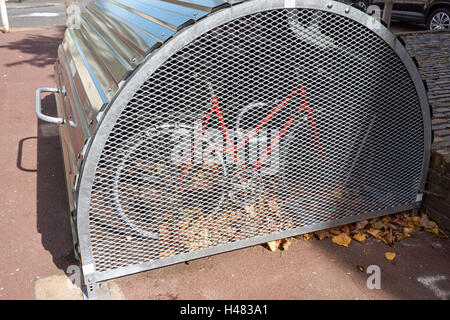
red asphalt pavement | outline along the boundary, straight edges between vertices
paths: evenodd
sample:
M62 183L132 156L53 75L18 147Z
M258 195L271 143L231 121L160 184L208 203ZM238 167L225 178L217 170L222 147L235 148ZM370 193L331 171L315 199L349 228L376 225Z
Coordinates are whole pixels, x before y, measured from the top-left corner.
M364 246L353 241L348 248L340 247L327 240L295 241L286 252L273 253L260 246L239 250L125 277L109 281L118 286L126 299L450 299L450 240L439 239L427 233L421 233L414 238L403 240L391 248L371 238ZM63 29L51 28L47 29L14 32L0 35L0 269L0 299L34 299L35 280L58 274L64 274L68 266L76 263L72 249L68 207L64 180L63 163L56 126L38 121L34 114L36 88L53 86L53 64L56 58L57 47L62 39ZM374 264L381 268L381 289L367 289L366 282L369 275L358 270L357 265L365 268ZM55 111L54 98L42 97L48 113ZM385 251L393 251L398 254L393 263L384 258Z

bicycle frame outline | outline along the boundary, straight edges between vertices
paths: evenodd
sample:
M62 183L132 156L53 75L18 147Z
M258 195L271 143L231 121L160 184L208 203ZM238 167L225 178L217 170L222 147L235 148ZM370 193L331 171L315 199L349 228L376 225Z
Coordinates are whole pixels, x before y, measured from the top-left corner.
M295 111L307 111L309 120L314 133L314 147L324 158L329 159L324 151L320 140L313 112L309 105L305 88L301 85L295 89L276 107L253 129L239 142L234 146L228 133L228 130L221 110L219 104L218 99L213 90L212 85L208 83L212 94L211 98L212 102L212 106L202 117L203 124L200 132L191 150L187 164L184 167L179 178L179 182L182 181L188 167L191 163L198 145L201 141L205 130L214 112L217 114L217 118L227 147L221 150L229 152L232 158L235 163L241 163L236 152L242 147L265 126L267 122L271 119L291 101L300 92L302 101L300 107ZM289 120L284 125L275 138L271 141L270 146L266 149L264 153L252 167L252 171L257 171L261 166L265 160L271 153L295 121L295 116L291 116ZM180 166L187 154L185 151L178 164L178 168Z

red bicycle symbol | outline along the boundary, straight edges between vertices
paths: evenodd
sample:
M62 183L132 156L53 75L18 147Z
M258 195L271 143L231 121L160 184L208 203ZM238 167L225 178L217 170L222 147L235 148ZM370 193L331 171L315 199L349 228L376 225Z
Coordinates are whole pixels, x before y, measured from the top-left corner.
M200 125L196 128L178 123L169 123L141 131L130 140L122 161L117 170L114 185L115 205L120 216L132 229L141 235L152 238L157 237L157 232L149 228L147 216L142 214L141 207L168 213L177 212L187 216L194 209L205 214L213 214L225 209L242 209L260 199L261 194L272 181L264 179L261 168L298 119L300 112L306 112L312 132L312 144L319 156L328 160L321 143L313 111L309 105L306 90L301 86L295 89L285 98L235 144L226 123L217 97L214 93L212 86L208 83L211 94L211 106L203 113ZM284 114L283 119L287 120L279 130L271 131L274 138L264 142L266 147L247 167L237 152L242 148L265 127L270 125L270 120L289 106L293 112ZM216 116L220 128L219 135L223 138L219 148L218 143L207 150L217 150L230 155L231 166L221 157L218 164L207 164L203 159L201 164L193 163L197 148L205 146L202 141L214 115ZM300 106L293 105L294 96L300 98ZM141 174L140 180L130 178L130 174ZM184 151L174 163L174 154L180 155L178 151ZM239 120L235 126L241 126ZM241 112L247 112L245 107ZM135 165L130 169L131 164Z
M265 127L267 123L283 109L287 106L292 99L299 94L301 95L301 103L296 111L306 111L313 133L313 143L314 147L320 155L328 159L321 144L313 112L309 105L305 88L301 85L295 89L275 108L248 133L244 136L242 140L235 145L233 144L218 101L211 84L207 83L211 92L211 108L204 113L202 120L202 127L198 136L195 140L194 144L190 151L186 149L178 164L178 169L183 163L184 167L178 179L181 184L185 176L188 169L192 163L196 150L214 113L216 114L226 146L225 148L221 148L213 147L209 149L219 149L228 152L235 163L242 167L238 170L246 170L247 168L239 158L237 151L248 143L251 138L258 134L259 131ZM258 171L264 162L292 126L296 120L295 116L291 115L289 119L271 142L264 152L257 161L250 169L254 172ZM184 164L183 162L188 155L189 159ZM208 185L203 188L207 189Z

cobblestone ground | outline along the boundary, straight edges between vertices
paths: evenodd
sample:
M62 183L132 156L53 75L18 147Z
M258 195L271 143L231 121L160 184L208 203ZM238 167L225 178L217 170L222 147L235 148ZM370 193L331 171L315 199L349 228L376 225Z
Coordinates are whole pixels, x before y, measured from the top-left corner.
M412 56L416 57L423 80L425 80L429 90L428 93L429 102L432 109L432 126L434 137L433 150L442 149L450 149L450 32L444 32L434 33L424 32L422 33L414 33L402 36L406 43L406 47Z

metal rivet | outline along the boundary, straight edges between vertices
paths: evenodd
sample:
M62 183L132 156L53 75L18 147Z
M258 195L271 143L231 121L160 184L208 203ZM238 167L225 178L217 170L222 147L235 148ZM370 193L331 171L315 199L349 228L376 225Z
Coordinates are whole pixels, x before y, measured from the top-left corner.
M350 7L348 7L345 9L345 13L347 13L347 15L350 11Z
M132 63L136 62L136 57L133 57L131 60Z
M330 10L333 6L333 5L331 2L327 4L327 6Z
M113 91L112 90L112 88L110 87L106 90L109 92Z
M163 36L166 36L166 34L167 33L163 32L162 31L161 36L165 37Z
M78 153L77 155L77 159L80 159L80 154Z
M89 124L92 124L94 122L92 121L94 120L90 119Z
M196 13L195 11L193 14L194 17L198 15L197 11Z

